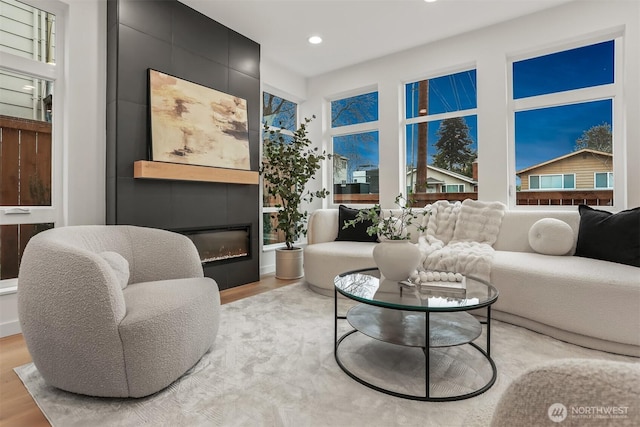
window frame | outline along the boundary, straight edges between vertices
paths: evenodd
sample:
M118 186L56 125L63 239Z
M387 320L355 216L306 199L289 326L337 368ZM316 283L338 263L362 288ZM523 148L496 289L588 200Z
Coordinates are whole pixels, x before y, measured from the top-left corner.
M329 144L329 152L335 156L334 147L334 138L338 137L369 133L370 132L378 132L378 138L380 131L380 92L377 85L363 87L331 96L325 99L326 105L327 129ZM367 94L372 92L376 92L378 96L378 120L354 124L333 127L331 121L332 113L331 104L335 101ZM334 197L335 196L334 189L336 183L334 180L333 160L330 160L328 168L330 177L329 181L330 185L327 207L336 208L341 204L349 206L355 206L359 208L366 208L375 205L370 203L336 203ZM380 152L380 141L378 140L378 155ZM380 174L380 162L378 159L378 170ZM380 195L378 192L378 204L380 201Z
M64 171L64 145L66 130L64 126L65 120L65 95L66 89L64 72L66 59L65 52L67 19L69 6L58 0L18 0L23 4L55 15L55 40L54 53L55 63L51 64L43 62L37 59L25 58L8 52L0 51L0 69L6 71L52 82L54 87L53 105L54 117L52 121L51 194L51 206L1 206L0 225L38 224L43 223L53 223L55 227L66 225L65 198L64 192L66 175ZM7 292L12 292L16 289L18 282L17 278L0 280L0 294ZM11 214L18 211L20 214Z
M561 173L556 174L534 174L528 175L529 185L529 191L559 190L576 189L576 173L565 174ZM542 179L540 179L544 177L560 177L562 181L562 187L546 187L542 188ZM573 187L565 187L564 185L566 176L571 176L573 179ZM531 177L537 177L539 181L538 182L538 188L533 188L531 184Z
M440 192L447 193L460 193L465 192L465 185L463 184L443 184L441 189L443 189L446 191L442 191ZM449 187L453 187L456 186L458 187L458 191L453 192L449 191L448 190Z
M478 67L475 62L460 65L456 67L449 68L404 81L401 88L402 94L402 104L403 118L401 123L402 129L402 148L401 146L402 161L404 165L401 178L402 188L407 189L408 185L407 174L408 176L407 163L407 127L413 125L423 123L427 123L427 127L431 123L453 118L464 118L468 116L476 116L476 121L478 117L477 76ZM464 109L448 112L432 114L426 114L422 116L407 118L407 104L406 85L426 80L430 80L446 76L467 72L472 70L476 71L476 108ZM476 161L480 158L479 154L480 148L478 135L476 135L476 152L477 156ZM475 184L479 187L479 183ZM447 192L440 192L444 194Z
M559 43L540 49L536 49L510 55L507 59L507 69L508 145L507 149L509 154L508 205L510 209L531 210L537 207L530 205L517 205L517 195L515 123L515 117L517 112L553 107L557 107L594 101L611 100L612 106L612 137L613 173L619 176L625 177L623 170L626 164L622 154L618 154L616 161L616 153L624 153L626 142L624 127L624 114L618 113L624 111L623 91L624 73L623 55L624 49L624 36L622 30L609 30L598 33ZM522 98L514 99L514 88L513 63L524 60L586 46L612 40L614 43L614 83ZM600 206L604 209L614 211L623 210L627 203L626 179L620 179L613 183L613 206ZM569 209L568 205L545 205L536 208L555 209Z
M280 209L276 207L268 206L264 206L264 188L263 177L261 177L260 194L261 205L260 228L261 243L263 252L277 249L286 246L285 242L271 244L265 245L263 232L264 228L264 214L278 213ZM298 128L300 124L300 101L295 97L284 93L275 88L264 85L261 91L261 104L263 101L265 92L295 104L296 115L295 120L295 127ZM262 104L260 113L261 123L261 131L260 136L261 146L260 155L261 163L263 158L262 153L262 149L264 142L264 118L263 114L264 110ZM268 130L280 130L283 135L293 136L294 132L285 128L281 128L269 125ZM299 243L302 239L298 239L295 243Z
M594 189L613 189L613 184L611 183L614 183L613 172L609 171L604 171L602 172L594 172ZM606 174L607 186L605 187L598 187L597 184L597 175L603 175L601 174Z

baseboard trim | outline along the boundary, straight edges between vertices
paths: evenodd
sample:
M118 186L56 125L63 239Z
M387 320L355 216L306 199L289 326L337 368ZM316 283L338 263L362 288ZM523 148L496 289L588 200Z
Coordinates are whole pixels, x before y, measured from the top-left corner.
M13 320L15 321L11 321L0 324L0 338L1 338L21 333L21 330L20 325L18 320Z
M275 264L268 264L270 265L265 265L260 267L260 276L273 274L275 273Z

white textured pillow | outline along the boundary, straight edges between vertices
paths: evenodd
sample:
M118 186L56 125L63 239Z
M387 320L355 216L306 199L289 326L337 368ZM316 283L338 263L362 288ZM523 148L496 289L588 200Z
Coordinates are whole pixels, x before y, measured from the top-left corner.
M130 274L128 261L118 253L111 251L105 251L98 254L110 265L110 266L114 272L120 285L123 290L128 284Z
M545 218L539 220L533 224L528 233L528 240L531 247L535 252L547 255L566 255L572 248L574 241L574 233L571 227L565 222L558 219L550 218Z

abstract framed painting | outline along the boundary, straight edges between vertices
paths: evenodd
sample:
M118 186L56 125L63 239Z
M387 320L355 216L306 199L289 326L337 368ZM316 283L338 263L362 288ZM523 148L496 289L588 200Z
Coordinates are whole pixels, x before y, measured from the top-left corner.
M151 160L156 161L236 169L250 170L250 159L247 108L247 100L164 73L149 68L149 104L151 131Z

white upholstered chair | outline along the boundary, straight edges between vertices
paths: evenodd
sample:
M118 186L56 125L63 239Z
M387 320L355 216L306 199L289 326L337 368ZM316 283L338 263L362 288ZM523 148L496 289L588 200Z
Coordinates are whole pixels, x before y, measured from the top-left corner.
M521 375L512 382L502 395L495 409L490 427L535 426L573 426L577 427L590 426L640 426L640 364L633 362L622 362L593 359L563 359L534 367Z
M215 281L204 277L199 255L193 243L185 236L164 230L130 226L71 226L48 230L34 236L27 245L21 263L18 282L18 305L20 325L35 365L49 385L72 392L95 396L122 397L142 397L159 391L172 383L196 363L213 345L219 325L220 305L219 291Z

